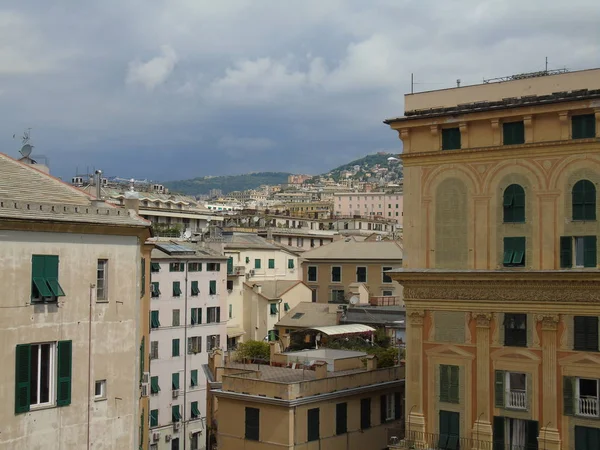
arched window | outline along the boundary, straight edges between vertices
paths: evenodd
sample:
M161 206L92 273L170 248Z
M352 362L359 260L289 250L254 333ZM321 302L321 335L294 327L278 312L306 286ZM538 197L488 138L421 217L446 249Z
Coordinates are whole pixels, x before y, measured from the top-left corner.
M596 220L596 189L593 183L588 180L580 180L573 186L572 195L572 209L573 211L572 216L573 220Z
M506 223L521 223L525 222L525 193L523 187L517 184L512 184L505 189L503 201L503 221Z

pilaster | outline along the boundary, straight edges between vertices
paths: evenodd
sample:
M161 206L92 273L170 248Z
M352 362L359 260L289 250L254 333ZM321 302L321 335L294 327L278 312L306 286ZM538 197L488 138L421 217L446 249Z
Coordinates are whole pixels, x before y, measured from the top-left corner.
M430 130L432 138L432 150L436 151L441 149L441 142L439 130L439 125L435 124L430 126Z
M461 136L461 148L469 148L469 143L468 126L466 122L462 122L459 124L459 128Z
M500 127L500 123L499 119L491 119L492 135L492 145L494 146L498 146L502 144L501 139Z
M542 339L542 375L543 379L542 386L542 415L540 423L541 427L538 440L540 448L548 450L560 450L561 446L560 436L558 430L558 423L559 419L557 407L558 403L557 392L557 331L560 318L558 314L538 314L536 317L536 324L541 321Z
M477 360L476 373L476 421L473 427L473 449L487 449L491 447L493 439L493 432L491 422L490 387L490 324L494 314L487 312L474 312L470 314L476 324L476 356Z
M406 415L408 422L406 427L408 438L418 442L424 442L426 427L423 406L423 391L424 387L423 366L423 329L425 314L425 310L415 309L408 309L407 312L408 323L406 353L406 371L405 406L408 410Z
M559 112L560 134L560 139L563 140L568 140L569 138L569 115L567 111L562 111L564 112Z
M399 138L402 140L403 144L403 153L409 153L411 149L410 140L410 134L409 129L402 129L398 131L399 135Z
M600 138L600 108L596 108L595 110L596 128L596 137Z
M525 143L533 143L533 117L530 115L528 115L523 117L524 126L525 134Z

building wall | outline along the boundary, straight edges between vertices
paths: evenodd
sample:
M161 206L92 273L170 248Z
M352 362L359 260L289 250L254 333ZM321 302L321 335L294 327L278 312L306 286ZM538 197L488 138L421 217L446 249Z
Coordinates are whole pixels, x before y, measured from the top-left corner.
M383 282L383 267L399 268L403 266L401 260L386 262L376 262L370 261L351 263L340 261L303 261L302 266L302 274L304 282L312 289L316 289L316 301L320 303L329 303L332 290L343 290L348 294L350 284L357 283L357 267L367 267L367 280L366 284L371 296L383 296L385 291L391 291L392 296L402 296L402 288L400 284L395 281L388 283ZM341 282L337 283L332 282L332 269L335 265L341 267ZM317 266L317 278L316 282L309 280L308 273L309 266Z
M160 328L153 328L150 333L150 342L158 342L158 358L151 361L151 376L157 376L160 388L159 394L150 394L150 410L158 410L158 426L150 429L149 438L151 443L157 444L157 449L171 449L171 442L166 440L167 434L171 439L178 438L183 449L183 440L187 440L188 448L190 444L190 433L202 432L199 449L205 448L206 386L206 379L202 366L208 362L208 342L209 336L219 335L220 339L220 348L226 348L227 299L226 282L226 262L222 259L206 259L190 258L189 260L175 259L153 259L152 262L160 264L160 272L152 272L152 282L159 282L161 296L151 298L151 311L159 311ZM187 340L192 337L201 337L201 352L189 355ZM175 431L172 420L172 409L173 405L179 405L182 418L179 430ZM220 322L207 323L209 307L220 307ZM191 308L201 308L202 314L201 323L191 325ZM184 262L186 271L182 272L169 272L169 262ZM180 385L178 396L173 398L172 373L178 373ZM191 402L198 402L201 419L191 419ZM202 264L202 271L189 272L187 262L197 262ZM172 283L179 280L182 293L179 297L173 296ZM217 295L209 295L209 284L211 280L217 280ZM198 374L198 386L191 387L191 370L196 370ZM220 263L220 271L207 271L207 262ZM179 356L172 356L173 339L179 339ZM192 281L198 281L199 293L196 297L191 294ZM179 325L173 325L173 310L179 310ZM160 439L154 442L153 435L160 432Z
M69 448L76 444L86 446L89 420L90 444L95 447L110 449L133 448L138 445L140 420L139 401L140 359L138 316L141 307L139 273L141 252L137 236L124 236L80 234L75 227L71 233L2 230L0 240L0 284L4 289L3 313L0 317L1 358L6 362L5 370L0 371L0 392L3 399L0 416L4 425L0 437L0 448ZM25 413L15 414L15 349L18 344L56 342L63 340L72 340L72 367L71 404L67 406L32 409ZM33 254L59 255L59 282L66 294L57 304L30 304ZM108 259L108 302L96 301L97 259ZM96 380L106 380L106 399L94 401L93 391ZM90 351L89 326L90 312L92 317L91 372L88 372ZM92 414L88 416L88 399Z
M360 215L364 216L375 215L395 220L400 225L402 225L403 211L403 193L398 193L388 194L380 192L370 192L366 193L360 192L353 192L351 193L336 193L334 197L334 214L344 216Z

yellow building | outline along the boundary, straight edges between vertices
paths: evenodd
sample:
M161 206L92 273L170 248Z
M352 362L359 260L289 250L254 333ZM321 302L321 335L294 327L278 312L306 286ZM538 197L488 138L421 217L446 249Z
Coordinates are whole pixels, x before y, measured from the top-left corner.
M306 450L316 449L341 450L386 449L388 430L396 428L403 420L404 368L400 366L378 369L376 357L353 351L324 349L301 352L301 360L317 360L312 367L305 368L299 363L293 365L294 353L278 353L274 351L277 344L271 343L271 365L231 363L223 364L222 352L218 349L210 357L206 370L209 383L207 406L209 430L209 449L230 450L272 450L283 449Z
M597 270L598 186L600 179L600 69L566 73L516 76L502 82L405 95L405 116L385 121L398 132L404 146L404 268L391 275L403 285L407 316L407 389L408 439L449 449L468 448L521 449L599 449L600 434L598 330L600 274Z

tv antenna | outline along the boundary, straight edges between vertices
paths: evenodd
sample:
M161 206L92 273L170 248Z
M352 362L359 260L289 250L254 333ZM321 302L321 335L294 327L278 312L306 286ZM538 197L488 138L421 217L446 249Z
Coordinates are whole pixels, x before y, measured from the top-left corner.
M23 132L23 136L21 138L22 142L22 146L19 152L20 152L22 156L26 158L30 156L33 150L33 145L31 145L31 141L30 134L32 128L28 128ZM16 134L13 134L13 139L16 139Z

